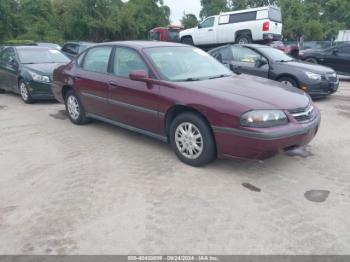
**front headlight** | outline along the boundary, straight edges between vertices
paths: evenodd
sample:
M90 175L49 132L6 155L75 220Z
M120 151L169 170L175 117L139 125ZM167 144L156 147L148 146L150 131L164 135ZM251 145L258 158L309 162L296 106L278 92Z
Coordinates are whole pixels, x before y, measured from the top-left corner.
M287 124L288 123L288 119L286 115L283 111L279 110L255 110L244 113L241 117L240 122L242 126L247 127L251 127L262 128L278 126Z
M50 83L50 81L49 77L41 75L31 71L28 71L34 81L48 83Z
M314 73L310 72L305 72L305 73L309 79L314 80L321 80L322 76L319 74Z

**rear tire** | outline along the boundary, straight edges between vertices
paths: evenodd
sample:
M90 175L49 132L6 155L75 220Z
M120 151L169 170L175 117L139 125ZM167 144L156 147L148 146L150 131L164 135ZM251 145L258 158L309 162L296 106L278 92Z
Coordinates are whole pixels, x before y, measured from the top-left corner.
M306 61L306 62L314 64L318 64L318 60L315 58L308 58L304 60Z
M243 35L239 35L236 40L236 43L241 45L246 44L248 44L252 42L252 38L251 35L245 34L241 34Z
M187 164L192 166L197 167L203 166L208 164L214 160L216 156L216 147L212 133L208 125L204 119L198 115L194 113L190 112L186 112L179 115L174 119L170 127L170 143L178 158L183 162Z
M193 38L190 36L185 36L187 37L183 37L181 40L181 43L194 46Z
M278 79L278 81L288 86L299 87L297 81L290 77L282 77Z
M23 80L20 80L19 83L19 89L21 97L24 103L30 104L34 102L34 101L31 95L27 86Z
M79 98L73 89L69 89L66 94L65 101L66 110L71 121L73 123L77 125L81 125L85 124L89 122L89 120L86 116L86 113L84 108Z
M5 90L1 89L0 90L0 94L3 93L5 93Z

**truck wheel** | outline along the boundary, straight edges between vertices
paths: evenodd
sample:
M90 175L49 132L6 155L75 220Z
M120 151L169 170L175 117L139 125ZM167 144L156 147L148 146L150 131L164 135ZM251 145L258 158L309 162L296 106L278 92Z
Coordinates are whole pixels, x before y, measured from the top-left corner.
M244 44L248 44L252 42L252 38L251 35L245 34L241 34L243 35L239 35L236 40L236 43L241 45Z
M184 37L181 39L181 43L189 45L192 45L193 47L194 43L192 37L189 36L185 36L187 37Z

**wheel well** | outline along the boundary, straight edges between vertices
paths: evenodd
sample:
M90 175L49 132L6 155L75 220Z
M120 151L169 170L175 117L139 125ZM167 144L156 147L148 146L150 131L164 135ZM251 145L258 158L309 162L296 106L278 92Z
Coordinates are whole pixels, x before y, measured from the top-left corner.
M245 29L247 30L241 30L236 32L235 36L235 40L237 40L238 37L242 35L248 35L252 36L252 34L251 30Z
M63 100L65 100L66 94L68 91L68 90L72 89L72 87L67 85L68 86L63 86L62 91L62 96Z
M297 78L291 75L287 74L281 74L283 75L279 75L276 79L276 81L279 81L281 78L286 77L293 79L296 83L299 89L300 87L299 82Z
M20 76L18 78L18 87L19 89L19 85L20 81L24 78L21 76Z
M170 127L173 120L179 115L186 112L192 112L196 114L204 120L212 132L213 135L213 132L210 124L206 117L200 112L197 110L191 107L182 105L176 105L168 109L168 110L165 116L165 128L167 136L169 135Z
M181 37L181 41L182 40L186 38L192 38L193 40L192 36L188 35L184 35L186 36Z

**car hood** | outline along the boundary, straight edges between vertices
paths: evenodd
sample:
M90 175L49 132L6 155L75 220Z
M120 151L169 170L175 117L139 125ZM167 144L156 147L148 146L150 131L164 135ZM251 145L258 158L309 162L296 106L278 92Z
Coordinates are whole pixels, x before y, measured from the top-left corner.
M53 71L60 66L66 64L64 63L45 63L41 64L23 64L23 68L30 70L43 75L47 76L51 76L53 75Z
M278 63L280 67L281 64L287 66L289 66L295 69L296 68L300 69L304 71L308 71L310 72L319 74L332 73L334 72L334 70L328 67L323 66L309 63L305 62L297 61L292 61L290 62Z
M296 88L287 86L277 82L263 78L241 74L243 75L227 77L209 80L189 82L182 83L182 86L193 89L198 90L198 92L206 93L211 96L219 97L224 101L233 102L244 106L247 110L252 109L277 109L288 110L306 107L310 102L309 96L304 92Z

